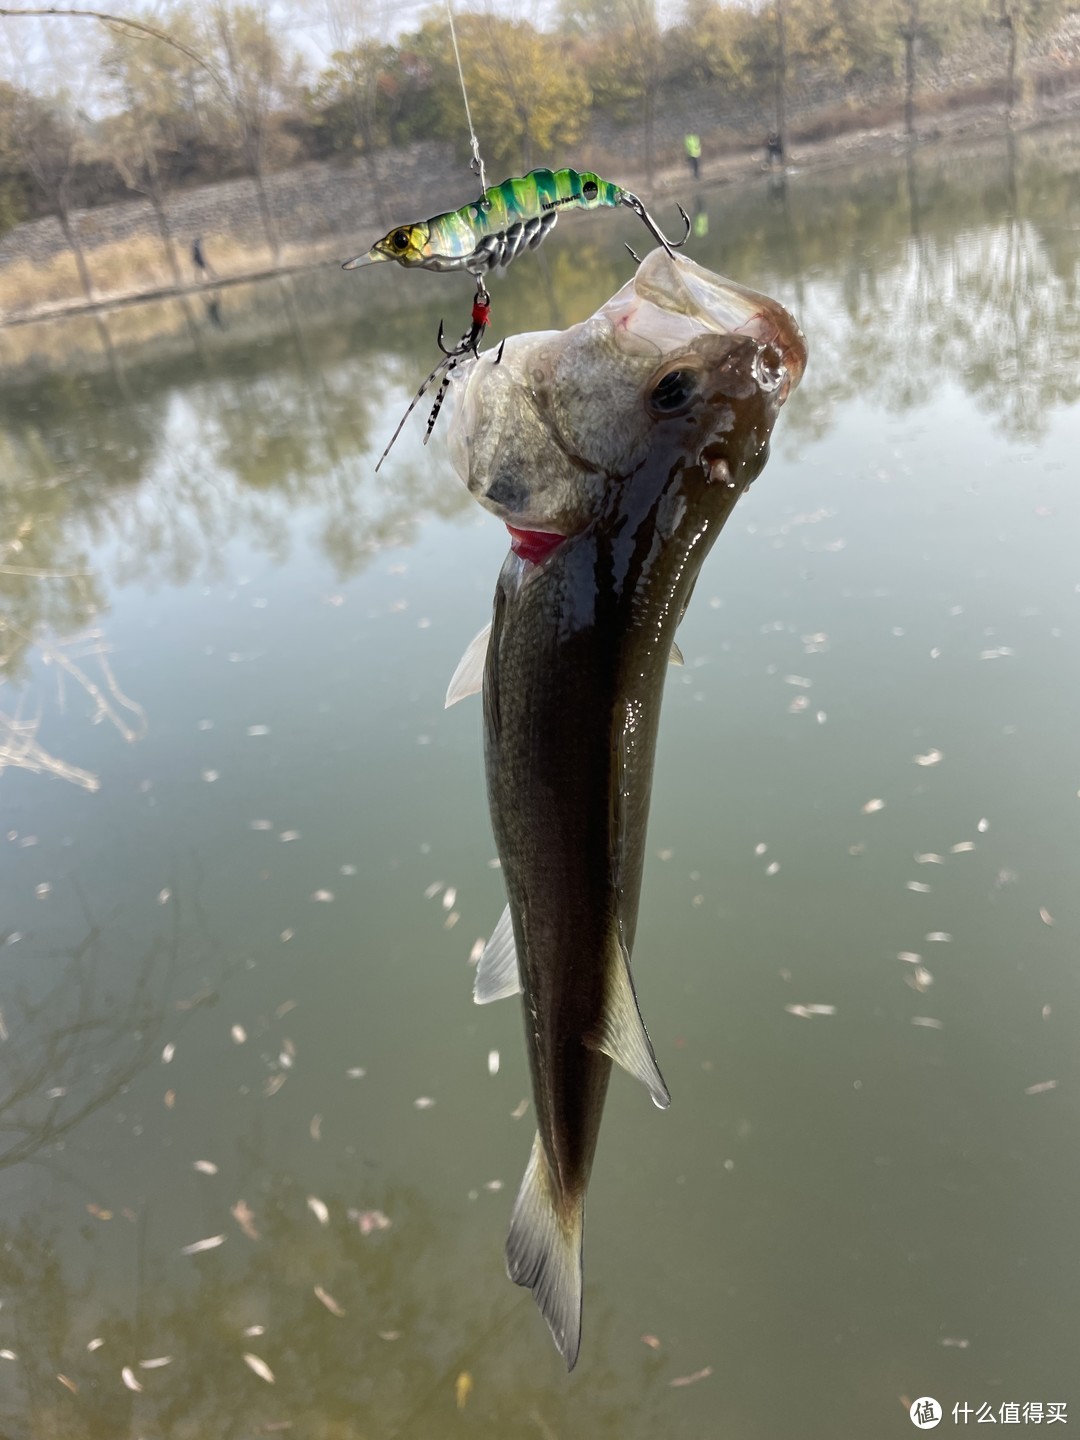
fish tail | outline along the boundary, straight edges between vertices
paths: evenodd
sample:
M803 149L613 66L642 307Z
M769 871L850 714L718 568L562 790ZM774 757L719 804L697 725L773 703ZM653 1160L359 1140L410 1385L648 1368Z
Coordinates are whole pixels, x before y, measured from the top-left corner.
M582 1303L582 1260L584 1213L584 1194L568 1199L557 1195L539 1133L535 1137L530 1159L515 1204L506 1246L507 1272L513 1281L532 1290L536 1302L570 1371L574 1368L580 1347Z

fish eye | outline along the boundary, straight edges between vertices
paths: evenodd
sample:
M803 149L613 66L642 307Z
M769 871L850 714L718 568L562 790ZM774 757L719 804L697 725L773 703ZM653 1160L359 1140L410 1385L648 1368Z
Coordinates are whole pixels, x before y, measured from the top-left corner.
M596 182L592 180L586 180L582 187L582 193L585 199L590 200L595 198L598 192L598 186Z
M653 410L663 413L672 413L684 407L696 392L697 384L696 376L692 371L675 369L667 373L654 388L650 397L650 405Z
M409 232L403 229L398 229L390 235L390 244L395 250L404 251L408 249L409 245Z

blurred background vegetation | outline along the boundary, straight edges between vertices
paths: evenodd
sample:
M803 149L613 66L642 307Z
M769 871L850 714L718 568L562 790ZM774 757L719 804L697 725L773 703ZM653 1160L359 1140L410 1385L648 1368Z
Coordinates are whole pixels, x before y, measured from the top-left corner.
M372 162L380 151L433 139L464 139L463 108L445 6L388 12L373 0L323 0L296 14L262 4L187 0L149 12L119 0L106 8L146 19L184 48L133 29L86 20L5 19L0 37L0 200L0 233L22 220L55 214L78 260L79 240L71 232L71 211L141 196L153 205L176 283L180 275L163 197L169 192L231 177L252 177L274 258L279 250L264 186L265 174L312 161ZM476 128L494 180L536 164L561 163L585 154L598 129L626 128L648 182L658 161L657 123L692 91L723 96L726 107L746 100L746 123L709 136L709 155L761 147L766 129L775 129L785 143L822 139L848 128L902 117L911 132L922 115L961 99L998 102L1011 115L1040 89L1080 86L1080 7L1068 0L683 0L677 12L662 13L655 0L560 0L543 25L507 13L459 9L456 29ZM840 102L813 127L788 126L788 93L811 84ZM942 63L952 80L942 96Z

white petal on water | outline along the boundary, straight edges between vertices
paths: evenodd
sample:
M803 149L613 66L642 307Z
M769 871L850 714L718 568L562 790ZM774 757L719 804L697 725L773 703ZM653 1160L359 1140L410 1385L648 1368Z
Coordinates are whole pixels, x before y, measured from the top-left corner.
M765 842L760 842L755 845L754 852L755 856L763 856L767 851L768 847Z
M78 1386L74 1380L62 1373L57 1373L56 1379L67 1389L74 1394L78 1394Z
M366 1074L366 1068L357 1066L348 1069L346 1073L349 1078L363 1078Z
M962 841L950 847L950 853L957 854L973 851L976 847L974 841Z
M944 1347L950 1347L962 1349L969 1349L970 1341L966 1338L953 1338L943 1338L939 1343Z
M332 891L321 889L312 893L311 898L312 902L325 903L330 903L334 901L334 895Z
M51 891L52 887L50 882L43 882L35 886L35 894L39 899L47 897Z
M1052 1012L1052 1008L1048 1003L1042 1007L1041 1016L1044 1021L1050 1018Z
M256 819L249 822L249 828L254 831L270 831L272 828L272 821L264 819Z
M670 848L664 848L657 851L657 858L664 862L669 861L674 857L674 850Z
M130 1367L124 1367L121 1372L121 1377L126 1387L130 1390L136 1392L141 1392L143 1388L141 1384Z
M140 1368L147 1370L162 1368L172 1363L174 1357L170 1356L161 1356L139 1361Z
M500 1067L500 1052L496 1049L489 1051L487 1062L489 1075L494 1076L498 1074Z
M917 864L945 864L944 857L933 852L925 852L921 853L917 853L913 856Z
M169 1064L175 1056L176 1046L174 1042L170 1042L164 1046L161 1058L163 1064Z
M801 1018L811 1018L810 1013L805 1006L798 1004L789 1004L784 1007L787 1012Z
M926 1028L939 1029L943 1029L943 1022L937 1019L929 1017L916 1016L911 1018L911 1024L917 1026Z
M459 912L455 911L451 911L447 916L444 922L444 929L448 930L454 928L460 918Z
M922 882L914 881L907 881L906 888L914 892L921 893L930 893L931 889L930 885Z
M324 1226L328 1225L330 1217L329 1210L325 1203L320 1199L313 1195L308 1195L306 1202L308 1207L316 1217L320 1224Z
M213 1162L201 1159L193 1162L193 1168L200 1173L208 1175L216 1175L218 1172L218 1166Z
M279 833L279 842L286 843L292 842L300 838L300 832L296 830L286 830Z
M322 1287L318 1285L313 1286L315 1295L331 1314L342 1319L346 1314L344 1308Z
M264 736L270 734L270 726L263 724L255 724L247 727L246 733L250 737Z
M210 731L214 726L214 721L207 719L203 719L197 723L197 729L200 731Z
M984 817L978 821L976 829L980 833L986 833L990 827L990 821Z
M457 894L456 888L452 886L446 889L441 902L444 909L449 911L453 909Z
M503 1187L503 1181L500 1179L494 1179L485 1183L483 1188L491 1192L499 1192Z
M512 1118L516 1120L522 1118L527 1111L529 1102L527 1098L523 1098L515 1108L510 1113Z
M376 1231L380 1231L390 1228L392 1221L380 1210L371 1210L360 1212L355 1212L355 1217L362 1235L367 1235Z
M231 1207L230 1212L245 1235L253 1241L260 1239L260 1234L254 1223L254 1212L242 1197Z
M918 754L913 757L914 763L920 766L927 767L938 764L943 758L943 752L937 749L932 749L924 754Z
M823 710L818 710L816 713L816 720L819 725L825 724L827 720L827 712Z
M917 964L922 960L922 956L914 952L903 951L897 953L897 958L908 963Z
M479 937L474 943L468 957L468 963L474 966L478 963L483 953L486 942L485 938Z
M424 1110L429 1109L437 1103L433 1098L426 1096L421 1096L414 1100L414 1107L419 1110Z
M285 1083L287 1079L287 1074L282 1071L277 1074L268 1076L263 1085L263 1092L266 1097L271 1097L277 1093Z
M926 942L941 943L946 943L952 940L952 935L948 932L937 931L928 933L925 937Z
M773 861L766 867L765 874L768 876L772 876L778 873L781 868L779 862Z
M244 1336L249 1338L263 1335L265 1332L265 1326L257 1324L246 1328L242 1332Z
M3 1349L0 1349L0 1359L3 1359L13 1361L17 1360L17 1353L7 1348Z
M832 1005L824 1004L808 1004L805 1008L810 1015L835 1015L837 1012L837 1007Z
M66 1096L68 1092L66 1086L59 1086L51 1088L45 1092L45 1098L52 1100L60 1099Z
M220 772L213 769L206 769L201 772L201 777L205 782L210 783L216 782L220 777Z
M182 1248L180 1253L184 1255L191 1255L214 1249L225 1243L226 1236L222 1234L198 1240Z
M259 1357L251 1353L245 1353L243 1357L244 1361L255 1374L267 1383L271 1384L275 1383L275 1377L269 1366Z
M309 1124L309 1133L312 1140L317 1142L321 1140L322 1114L314 1114Z
M1024 1093L1027 1095L1033 1095L1056 1089L1058 1085L1058 1080L1049 1080L1032 1085L1026 1088Z
M292 940L295 934L295 930L291 929L286 929L281 932L280 937L281 942L286 943Z
M352 877L358 875L358 869L356 865L347 862L339 867L340 872L343 876Z
M424 899L432 899L443 887L443 882L437 881L429 885L424 892Z
M1055 922L1054 918L1048 910L1044 907L1040 907L1039 914L1044 924L1048 926L1053 926Z
M804 688L808 688L812 686L812 680L808 678L792 674L784 677L784 680L787 684Z
M862 807L862 813L867 814L875 813L885 808L885 800L881 798L873 798L865 803Z
M159 891L157 898L157 903L162 906L168 903L172 893L170 889L166 887Z
M92 1353L104 1346L105 1342L104 1337L95 1337L88 1342L86 1347L87 1351Z

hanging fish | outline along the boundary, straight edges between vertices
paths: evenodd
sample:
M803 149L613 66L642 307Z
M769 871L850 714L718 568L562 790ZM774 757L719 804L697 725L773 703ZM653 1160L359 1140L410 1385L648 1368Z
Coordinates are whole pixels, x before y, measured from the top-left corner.
M588 210L628 206L669 254L684 243L692 224L682 207L678 207L687 229L681 241L668 242L636 195L594 173L565 168L560 170L534 169L522 178L512 178L484 190L480 197L459 209L394 228L365 254L345 262L343 269L351 269L385 260L394 260L403 266L438 271L464 270L478 277L491 270L509 265L520 253L539 246L555 224L560 211L571 208Z

